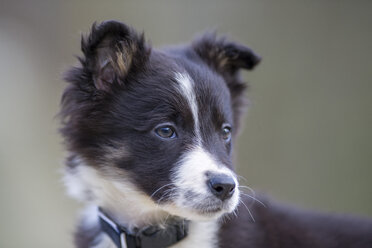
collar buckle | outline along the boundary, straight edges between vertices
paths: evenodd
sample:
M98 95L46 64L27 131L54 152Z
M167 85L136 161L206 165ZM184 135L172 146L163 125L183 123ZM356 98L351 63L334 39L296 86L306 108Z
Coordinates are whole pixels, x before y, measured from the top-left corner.
M145 228L134 233L129 232L126 228L117 224L110 218L99 208L98 213L102 231L108 235L115 244L117 248L165 248L177 243L187 237L188 231L188 227L189 221L180 219L172 222L168 224L166 228L160 228L156 226L149 226Z

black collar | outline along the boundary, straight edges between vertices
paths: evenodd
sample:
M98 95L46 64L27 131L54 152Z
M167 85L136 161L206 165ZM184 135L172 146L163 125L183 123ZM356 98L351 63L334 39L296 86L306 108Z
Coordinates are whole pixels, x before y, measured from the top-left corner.
M188 233L188 227L189 221L185 220L175 220L167 224L166 228L162 228L157 226L149 226L144 228L140 230L135 230L131 232L126 228L117 224L103 212L101 208L99 208L98 213L102 231L106 233L112 240L116 244L117 248L165 248L170 246L180 241L186 237Z

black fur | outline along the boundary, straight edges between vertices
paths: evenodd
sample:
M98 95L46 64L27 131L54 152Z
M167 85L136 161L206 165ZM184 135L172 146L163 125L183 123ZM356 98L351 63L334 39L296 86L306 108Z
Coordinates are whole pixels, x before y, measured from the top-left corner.
M239 214L237 218L232 217L232 219L223 224L219 233L219 241L220 247L227 248L247 247L248 248L368 248L372 247L372 221L358 217L310 212L284 206L271 201L260 199L265 203L265 207L259 204L254 204L250 210L256 221L252 221L250 214L247 212L244 206L240 206L238 210Z
M220 42L216 37L205 36L192 46L183 47L172 52L151 51L144 42L143 36L138 35L130 28L118 22L109 21L97 26L93 25L90 36L82 38L82 50L85 56L79 59L82 67L76 67L67 72L65 78L70 84L63 94L61 115L64 121L62 131L69 150L80 155L92 165L99 166L108 164L132 173L132 179L149 195L163 185L169 183L169 173L172 167L180 156L180 152L192 144L193 134L191 129L194 125L188 105L177 92L174 73L186 71L196 83L197 90L204 96L197 99L203 115L201 126L205 146L231 168L230 145L225 146L216 132L224 122L237 123L237 117L233 118L233 112L237 112L240 107L236 102L242 102L244 86L234 71L226 73L224 69L217 74L207 65L215 58L204 57L197 50L208 42ZM104 77L114 81L101 80L96 83L103 69L96 65L100 56L114 56L118 50L124 55L124 60L131 61L124 75L120 75L119 69L109 70ZM163 142L154 137L152 130L158 122L171 122L177 125L182 139L167 142ZM122 150L123 156L107 160L105 153L109 149ZM258 60L250 61L256 55L249 57L250 69ZM109 66L116 68L115 57ZM130 52L122 51L128 46L132 47ZM105 52L96 52L98 47ZM141 154L140 158L130 154ZM162 196L160 191L155 197ZM231 96L227 91L231 89ZM143 151L148 151L145 155Z
M233 168L231 160L232 143L223 142L219 130L224 123L231 123L234 135L238 129L244 101L244 90L247 86L239 77L239 69L252 69L260 62L260 57L244 46L218 37L214 34L207 34L196 40L191 45L162 51L154 50L146 43L143 36L124 24L113 21L108 21L98 25L93 25L90 35L82 38L81 47L84 56L79 58L80 66L73 68L67 72L65 78L69 85L63 94L61 115L63 122L62 133L71 156L67 163L72 172L79 165L74 159L77 155L102 172L119 180L123 172L129 174L133 183L149 196L156 190L169 183L172 169L183 152L193 145L195 135L193 128L195 124L188 104L178 91L174 75L178 72L187 72L195 83L196 98L199 108L200 131L205 149L226 166ZM329 248L344 247L366 248L372 246L372 225L370 221L307 213L267 203L266 209L256 204L252 209L256 222L250 221L251 217L245 209L238 209L239 216L224 223L218 235L220 247L247 247L251 248L274 247L325 247ZM177 129L178 139L163 141L156 137L154 130L157 124L171 122ZM88 247L93 241L99 229L85 230L83 226L77 234L76 243L78 247ZM165 187L152 197L156 200L167 201L159 197L168 189ZM188 197L193 199L194 193L189 192Z

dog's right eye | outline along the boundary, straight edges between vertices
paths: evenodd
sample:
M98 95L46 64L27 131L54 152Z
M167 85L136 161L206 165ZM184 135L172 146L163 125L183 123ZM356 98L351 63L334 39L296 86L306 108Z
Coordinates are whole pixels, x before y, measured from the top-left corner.
M155 130L155 132L159 137L167 139L172 139L177 137L174 127L173 127L169 125L165 125L163 126L157 127Z
M230 126L226 124L226 125L223 126L222 131L222 135L223 139L227 142L230 142L232 133L231 132L231 126Z

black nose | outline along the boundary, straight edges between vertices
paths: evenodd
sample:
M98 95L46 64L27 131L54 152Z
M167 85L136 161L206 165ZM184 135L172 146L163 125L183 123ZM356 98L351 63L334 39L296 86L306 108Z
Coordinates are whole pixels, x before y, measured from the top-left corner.
M225 200L229 198L233 195L235 188L235 183L234 179L230 176L222 174L218 175L211 176L207 183L212 193L217 197L222 200Z

